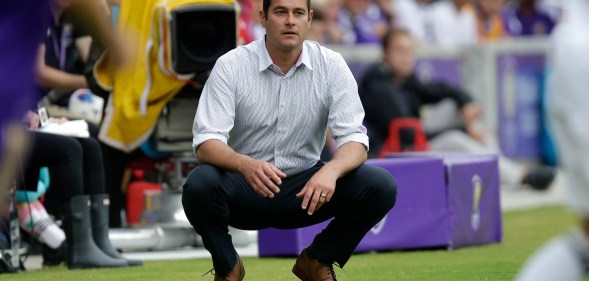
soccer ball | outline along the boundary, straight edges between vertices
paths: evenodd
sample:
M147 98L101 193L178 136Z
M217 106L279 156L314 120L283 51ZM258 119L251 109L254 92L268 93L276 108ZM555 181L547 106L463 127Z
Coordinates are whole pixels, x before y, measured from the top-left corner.
M88 121L95 123L99 123L102 117L104 101L104 99L100 97L93 94L90 90L86 89L78 89L70 97L68 110L73 113L78 114Z

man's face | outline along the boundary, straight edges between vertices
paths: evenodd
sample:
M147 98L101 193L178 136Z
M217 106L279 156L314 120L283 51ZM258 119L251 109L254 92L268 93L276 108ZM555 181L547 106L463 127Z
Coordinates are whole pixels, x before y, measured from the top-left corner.
M414 49L414 40L408 35L403 34L399 34L394 36L389 39L390 41L388 46L384 53L385 61L394 73L396 75L404 77L408 76L413 72L415 64Z
M295 49L301 46L310 28L311 21L313 12L308 10L307 4L306 0L272 0L266 15L260 10L260 21L266 30L266 41L269 46L283 50L290 50Z

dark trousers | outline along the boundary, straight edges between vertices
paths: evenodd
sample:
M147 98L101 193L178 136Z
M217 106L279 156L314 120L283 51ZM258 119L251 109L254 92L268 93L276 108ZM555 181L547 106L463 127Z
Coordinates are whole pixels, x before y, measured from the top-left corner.
M383 218L394 205L396 200L396 184L392 176L384 169L372 166L362 165L337 181L337 186L331 201L325 204L310 217L302 207L302 199L294 197L324 164L319 162L316 166L283 180L279 192L271 199L262 197L255 193L242 175L223 170L210 165L200 165L190 173L184 186L182 202L187 217L198 234L202 237L205 248L211 253L215 270L219 274L223 275L229 272L235 264L237 255L228 232L229 225L239 229L256 230L272 227L282 229L300 228L318 223L334 218L330 224L317 236L307 250L309 257L326 264L337 263L343 267L365 234L378 222Z
M109 226L112 228L119 228L122 226L121 217L121 211L125 205L124 203L126 200L125 195L122 190L122 184L124 172L127 165L134 157L134 154L130 154L102 143L101 142L101 147L104 160L105 181L106 183L107 192L110 196L109 215Z
M50 175L50 187L47 192L46 197L47 209L58 211L61 205L72 197L84 194L97 194L104 193L104 175L102 163L102 155L98 141L93 138L77 138L48 133L32 132L32 144L29 153L29 158L24 171L24 189L35 191L39 177L39 169L45 166L49 167Z

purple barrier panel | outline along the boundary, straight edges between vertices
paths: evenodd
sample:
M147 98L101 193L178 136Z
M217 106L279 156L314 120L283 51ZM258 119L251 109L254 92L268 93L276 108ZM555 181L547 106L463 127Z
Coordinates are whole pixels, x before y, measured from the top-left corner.
M449 201L452 229L452 242L448 248L456 248L473 245L479 245L498 242L502 240L502 218L500 204L500 189L497 156L493 155L444 155L444 161L447 171Z
M461 63L459 57L449 57L447 58L422 58L417 60L415 70L418 77L426 81L443 81L451 84L455 86L462 86Z
M451 235L450 231L449 214L446 201L446 191L443 185L444 179L444 171L441 159L427 158L394 158L390 159L383 159L367 160L367 164L381 167L389 171L394 177L398 186L397 202L394 208L387 214L385 218L369 231L355 251L408 249L432 247L448 245Z
M258 243L259 255L260 257L269 256L288 256L297 255L309 244L306 244L307 240L300 237L302 233L301 229L293 230L284 230L269 228L258 231ZM305 228L308 231L315 235L322 230L324 226L317 230L310 229L319 225L327 225L327 223L322 223L320 224Z
M444 185L444 169L442 160L438 158L416 158L404 158L369 160L366 164L382 167L389 171L394 177L398 185L397 203L384 219L368 232L355 251L387 250L445 246L449 244L451 235L446 189ZM258 238L259 256L273 256L296 255L312 242L314 236L324 228L328 222L292 230L264 229L259 231Z
M375 62L376 61L347 61L348 66L350 69L355 79L358 83L361 81L365 74L368 70Z
M447 57L449 58L421 58L417 60L415 71L418 77L426 81L444 81L455 86L462 86L461 63L459 58ZM366 72L376 61L362 61L348 60L347 63L357 82L359 82L364 76Z
M502 54L497 57L497 77L498 127L500 146L505 156L522 159L535 160L539 158L540 152L540 130L541 126L540 109L540 94L545 64L545 54Z
M492 154L484 155L478 154L415 152L413 153L399 153L387 155L389 157L406 158L417 157L421 158L426 157L443 159L446 169L448 192L448 201L452 234L451 242L447 245L450 249L473 245L479 245L498 242L502 240L502 217L500 205L500 189L497 156Z

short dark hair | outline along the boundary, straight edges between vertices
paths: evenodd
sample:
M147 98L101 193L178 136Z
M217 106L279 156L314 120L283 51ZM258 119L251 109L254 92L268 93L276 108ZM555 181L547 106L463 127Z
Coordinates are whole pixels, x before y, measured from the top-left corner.
M268 10L271 4L271 0L263 0L263 11L266 16L267 16L268 12ZM311 5L310 0L307 0L307 5L308 11L312 10L310 8Z
M320 10L322 9L315 9L313 15L313 22L320 21L326 20L325 19L324 13Z
M407 30L402 28L389 28L385 34L382 39L381 44L383 51L386 51L388 48L392 39L393 39L400 36L406 36L411 37L411 33Z

